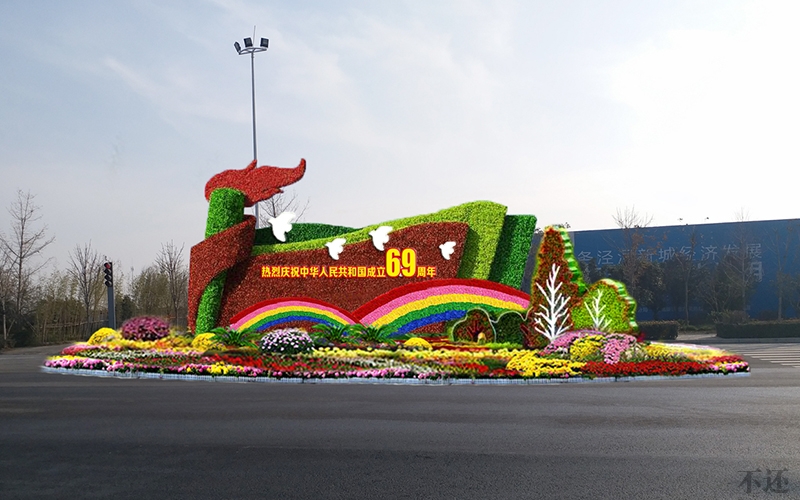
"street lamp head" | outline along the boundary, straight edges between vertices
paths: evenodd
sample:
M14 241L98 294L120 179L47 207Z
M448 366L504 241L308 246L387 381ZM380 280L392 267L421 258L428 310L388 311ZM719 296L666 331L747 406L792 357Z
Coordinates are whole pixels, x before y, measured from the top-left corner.
M244 43L246 48L248 48L253 47L253 43L251 38L247 37L249 38L244 38Z
M262 47L266 49L268 46L269 40L265 38L261 38L260 45Z
M238 42L234 42L234 46L237 52L237 53L241 53L241 47L239 43Z

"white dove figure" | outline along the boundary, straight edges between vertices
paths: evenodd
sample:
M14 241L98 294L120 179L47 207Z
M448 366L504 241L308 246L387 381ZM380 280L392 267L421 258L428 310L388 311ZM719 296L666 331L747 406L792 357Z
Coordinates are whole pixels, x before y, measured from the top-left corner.
M339 259L339 255L343 250L343 245L347 240L344 238L335 238L334 240L325 244L328 249L330 255L332 259L337 260Z
M392 231L393 228L390 226L381 226L376 229L367 233L372 236L372 241L375 248L381 251L384 251L384 244L388 242L389 238L388 233Z
M440 245L439 246L443 258L450 261L450 257L454 251L454 246L455 248L456 242L454 241L449 241Z
M271 225L274 236L281 242L285 242L286 240L285 234L291 230L292 226L291 222L295 219L295 214L291 212L283 212L276 217L269 218L267 222Z

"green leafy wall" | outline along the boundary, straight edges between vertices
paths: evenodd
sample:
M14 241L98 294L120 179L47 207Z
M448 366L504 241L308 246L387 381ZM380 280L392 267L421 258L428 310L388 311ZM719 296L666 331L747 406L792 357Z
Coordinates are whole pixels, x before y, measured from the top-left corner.
M275 238L271 227L264 228L256 230L255 245L278 245L286 243L293 243L323 238L328 239L337 237L340 235L357 231L356 228L316 223L292 223L292 230L286 233L286 242L281 242Z
M526 262L536 225L537 218L532 215L507 215L504 220L498 246L488 280L500 283L519 289L521 286Z
M486 201L477 201L456 206L431 214L403 218L372 225L350 232L334 235L347 239L347 245L372 239L369 232L383 225L391 226L395 230L422 223L433 222L464 222L470 226L458 274L459 278L489 279L493 260L498 247L507 208L497 203ZM276 244L265 244L254 246L253 255L325 248L324 244L330 241L329 237Z

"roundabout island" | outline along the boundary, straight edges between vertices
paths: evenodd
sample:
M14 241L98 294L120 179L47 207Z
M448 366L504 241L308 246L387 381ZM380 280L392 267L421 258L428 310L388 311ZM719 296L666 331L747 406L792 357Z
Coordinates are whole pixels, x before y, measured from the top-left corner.
M532 215L507 215L504 205L486 201L471 202L437 212L356 228L323 224L293 223L295 215L287 211L270 220L269 228L257 229L255 218L244 214L244 208L270 198L305 175L306 163L303 159L296 168L256 167L255 161L242 170L228 170L214 176L204 189L209 206L205 240L192 247L188 296L188 331L177 331L161 318L139 317L127 320L120 329L103 328L45 361L44 372L138 378L176 378L220 381L405 383L410 384L525 384L748 375L750 366L739 356L707 346L649 342L635 321L636 303L622 282L608 279L585 283L566 229L550 225L535 239L536 218Z

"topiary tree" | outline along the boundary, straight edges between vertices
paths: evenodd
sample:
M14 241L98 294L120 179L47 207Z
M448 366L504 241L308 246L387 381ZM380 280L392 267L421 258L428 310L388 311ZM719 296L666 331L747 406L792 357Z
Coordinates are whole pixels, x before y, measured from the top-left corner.
M636 307L636 301L628 294L624 283L609 279L602 279L590 286L587 292L570 310L574 330L589 329L600 330L609 333L628 333L632 334L638 332L638 326L635 321ZM599 329L598 324L604 327Z
M539 304L538 309L531 308L527 317L533 320L533 329L548 338L551 342L564 332L568 331L571 324L569 301L574 298L560 292L563 282L559 282L558 277L561 268L553 263L546 285L546 289L536 282L536 286L544 298L543 303Z
M535 267L531 285L531 300L528 311L533 311L534 316L545 308L550 308L549 300L550 286L556 288L561 295L566 298L569 307L574 306L585 292L586 288L578 261L574 258L572 245L567 232L565 228L549 226L545 228L537 254ZM551 285L548 284L554 267L559 269ZM567 321L564 326L568 330L572 328L571 316L567 316Z

